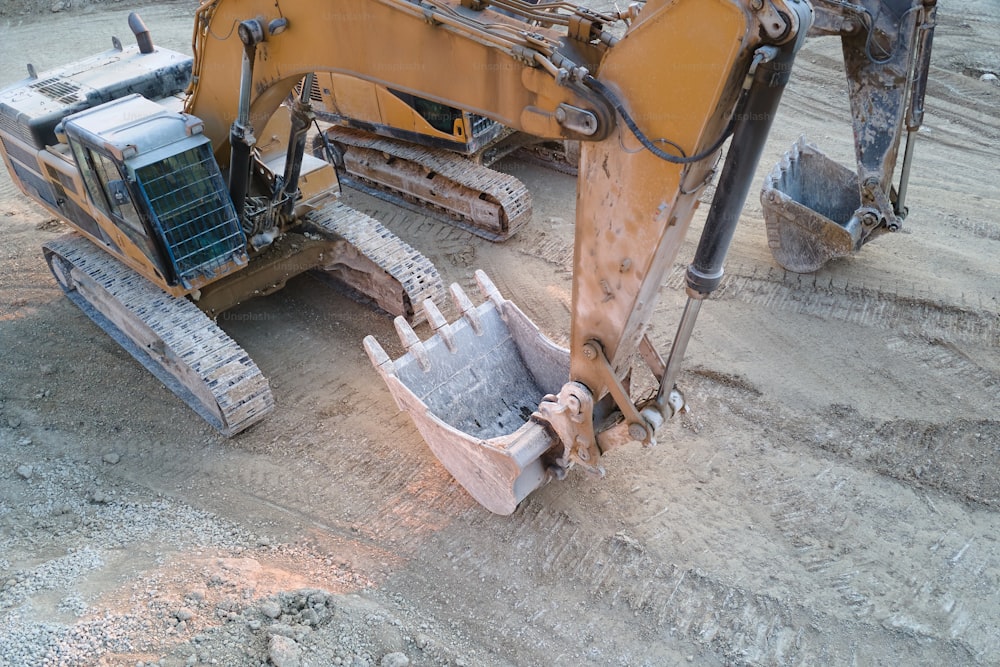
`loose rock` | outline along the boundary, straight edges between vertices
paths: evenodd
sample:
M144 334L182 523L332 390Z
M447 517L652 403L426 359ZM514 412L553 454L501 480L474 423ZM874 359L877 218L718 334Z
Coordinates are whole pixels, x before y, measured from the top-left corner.
M382 667L407 667L411 664L409 659L403 652L394 652L384 655L379 664Z
M266 600L260 607L262 613L269 618L274 619L278 618L281 614L281 608L279 604L272 600Z
M301 667L301 649L295 641L289 638L279 635L273 635L270 640L268 648L268 655L271 662L275 667Z

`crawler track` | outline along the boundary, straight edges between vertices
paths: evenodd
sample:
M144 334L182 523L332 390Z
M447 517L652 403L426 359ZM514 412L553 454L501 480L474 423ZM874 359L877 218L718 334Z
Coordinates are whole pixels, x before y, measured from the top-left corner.
M394 315L401 314L412 322L423 321L423 309L418 306L428 297L440 304L445 300L445 289L438 271L430 260L400 239L377 220L338 201L307 214L306 219L316 232L335 239L343 239L352 249L338 254L334 264L325 268L358 291L375 300L381 308Z
M400 141L376 137L360 131L334 126L325 131L327 138L341 149L349 176L344 183L394 203L416 205L445 215L450 223L492 241L505 241L530 219L532 210L531 194L524 184L514 177L477 164L471 160L444 150L420 147Z
M180 398L224 435L232 436L263 419L275 406L267 380L245 351L190 301L165 293L82 237L73 235L44 244L43 249L52 273L69 298L90 318Z

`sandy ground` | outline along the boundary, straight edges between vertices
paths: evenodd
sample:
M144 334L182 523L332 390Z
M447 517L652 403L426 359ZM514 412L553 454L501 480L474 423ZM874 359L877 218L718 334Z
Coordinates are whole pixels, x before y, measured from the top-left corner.
M942 6L924 126L917 149L906 228L808 276L784 273L771 259L755 194L745 208L723 288L703 309L681 381L692 411L661 430L658 448L621 450L606 458L606 480L574 474L533 494L511 517L495 517L476 505L438 464L372 371L359 341L368 333L392 342L392 323L308 276L275 296L249 303L219 321L270 378L280 409L264 423L228 442L210 430L62 296L40 257L39 245L66 230L14 189L4 174L0 185L0 665L378 664L529 665L991 665L1000 663L1000 419L1000 196L997 191L1000 88L979 76L1000 71L995 1ZM535 199L535 220L502 247L357 193L346 193L350 204L374 215L434 261L446 279L471 287L473 269L482 267L554 340L565 341L569 317L574 179L512 160L502 166L529 184ZM853 159L845 88L837 41L815 39L803 51L760 168L761 177L801 133L847 165ZM0 83L16 81L29 60L40 70L108 47L111 34L126 36L126 8L110 4L24 15L12 4L1 14ZM189 49L191 2L149 4L142 12L157 42L179 50ZM684 298L680 264L665 286L652 337L666 348Z

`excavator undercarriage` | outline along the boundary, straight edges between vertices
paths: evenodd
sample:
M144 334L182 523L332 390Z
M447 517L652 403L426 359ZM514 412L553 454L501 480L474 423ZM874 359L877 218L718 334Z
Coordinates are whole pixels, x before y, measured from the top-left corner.
M342 74L323 73L315 75L309 97L320 128L313 141L313 153L336 164L343 184L411 210L430 215L493 242L505 241L530 220L532 212L531 194L523 182L492 166L509 155L575 176L579 155L578 141L544 140L506 127L487 117Z
M314 144L316 152L326 152L331 145L343 166L342 183L403 206L415 205L420 212L435 211L452 224L492 241L504 241L530 220L532 211L531 195L527 187L515 177L492 169L451 151L438 148L431 148L338 126L330 126Z

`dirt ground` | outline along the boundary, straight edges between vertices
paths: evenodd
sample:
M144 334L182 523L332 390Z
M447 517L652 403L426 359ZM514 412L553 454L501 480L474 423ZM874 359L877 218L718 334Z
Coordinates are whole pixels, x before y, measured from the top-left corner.
M249 303L219 321L269 376L279 408L268 420L231 441L220 438L64 298L40 258L39 245L66 230L0 178L0 665L679 665L1000 665L1000 201L996 147L1000 144L1000 89L983 74L1000 74L996 1L942 5L923 130L917 148L905 229L811 275L786 274L769 256L757 194L748 200L721 289L703 308L681 381L692 411L661 430L658 448L620 450L607 458L604 481L577 474L536 491L511 517L493 516L475 504L438 464L371 368L360 343L365 334L392 342L392 322L306 275L275 296ZM352 191L348 203L375 216L433 260L445 278L471 289L473 269L481 268L555 341L567 340L575 179L511 160L502 166L528 184L536 201L534 221L507 244L496 245ZM16 2L0 11L0 85L22 78L26 61L42 69L108 48L112 34L127 37L124 5ZM760 168L761 177L801 133L845 164L853 164L849 117L838 41L814 38L800 57ZM158 44L189 50L192 2L146 4L141 11ZM681 263L665 285L652 336L665 349L684 300ZM694 251L690 240L679 254L683 264Z

